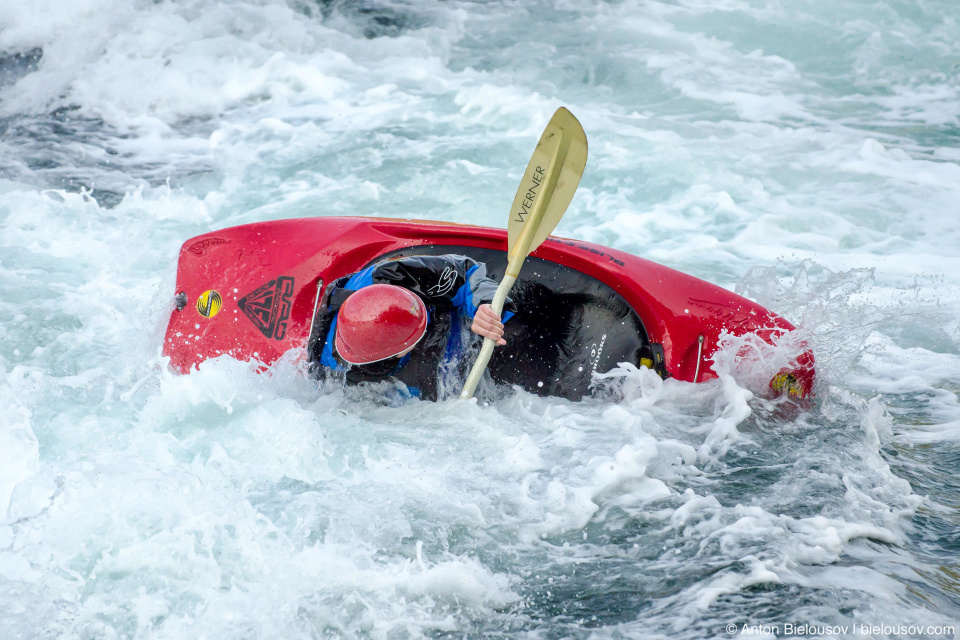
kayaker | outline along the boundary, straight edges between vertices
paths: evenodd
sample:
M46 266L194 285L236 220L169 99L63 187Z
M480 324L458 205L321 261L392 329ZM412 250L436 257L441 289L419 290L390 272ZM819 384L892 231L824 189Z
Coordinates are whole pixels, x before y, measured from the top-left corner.
M412 256L383 260L329 286L320 334L326 338L316 341L314 360L322 365L320 373L340 372L349 384L395 379L405 384L412 394L428 401L459 392L465 364L462 356L469 346L469 333L463 332L466 325L476 335L493 339L505 346L503 321L509 320L514 311L512 301L506 304L503 320L490 306L498 284L488 277L486 266L462 255L449 254L436 256Z

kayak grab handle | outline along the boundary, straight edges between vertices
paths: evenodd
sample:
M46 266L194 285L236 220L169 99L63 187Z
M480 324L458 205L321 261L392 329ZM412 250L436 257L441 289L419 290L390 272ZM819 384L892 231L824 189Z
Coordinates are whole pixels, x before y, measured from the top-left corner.
M700 365L702 360L702 355L705 338L703 334L698 335L698 343L697 360L695 372L693 379L694 383L698 382Z

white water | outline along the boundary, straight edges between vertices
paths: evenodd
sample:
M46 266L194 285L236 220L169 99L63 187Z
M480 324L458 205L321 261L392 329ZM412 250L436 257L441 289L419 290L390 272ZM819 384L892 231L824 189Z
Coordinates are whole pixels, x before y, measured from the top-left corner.
M960 251L959 6L949 2L424 2L46 0L0 6L0 535L0 638L404 638L408 637L691 638L742 636L743 625L768 625L766 637L791 635L784 625L821 625L806 636L895 637L955 635L960 623ZM819 359L817 399L805 409L767 400L761 389L777 350L743 362L743 341L732 340L715 365L721 380L694 386L627 369L603 381L610 391L580 404L516 393L486 407L454 400L433 404L319 387L286 361L264 376L247 364L220 358L189 377L170 374L158 356L180 243L195 234L246 222L312 215L381 215L500 225L545 120L562 103L579 117L591 143L587 174L557 233L618 247L739 291L798 323Z

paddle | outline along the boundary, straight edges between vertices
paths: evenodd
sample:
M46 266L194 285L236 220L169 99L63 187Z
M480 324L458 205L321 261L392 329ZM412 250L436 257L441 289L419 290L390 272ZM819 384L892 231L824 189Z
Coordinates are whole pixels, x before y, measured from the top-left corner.
M529 162L512 206L508 223L508 265L503 279L498 287L491 305L494 311L500 316L506 298L514 283L527 256L540 245L555 228L565 212L579 184L587 159L587 140L580 123L567 109L561 107L555 113L547 125ZM495 341L485 337L482 349L467 379L460 396L464 399L471 398L493 352Z

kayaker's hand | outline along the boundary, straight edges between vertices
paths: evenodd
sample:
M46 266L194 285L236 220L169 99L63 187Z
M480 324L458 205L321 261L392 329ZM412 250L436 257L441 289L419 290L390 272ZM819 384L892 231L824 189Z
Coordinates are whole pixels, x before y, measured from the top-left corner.
M495 313L489 304L481 304L475 315L471 330L482 337L494 339L501 346L507 344L503 337L504 328L499 315Z

